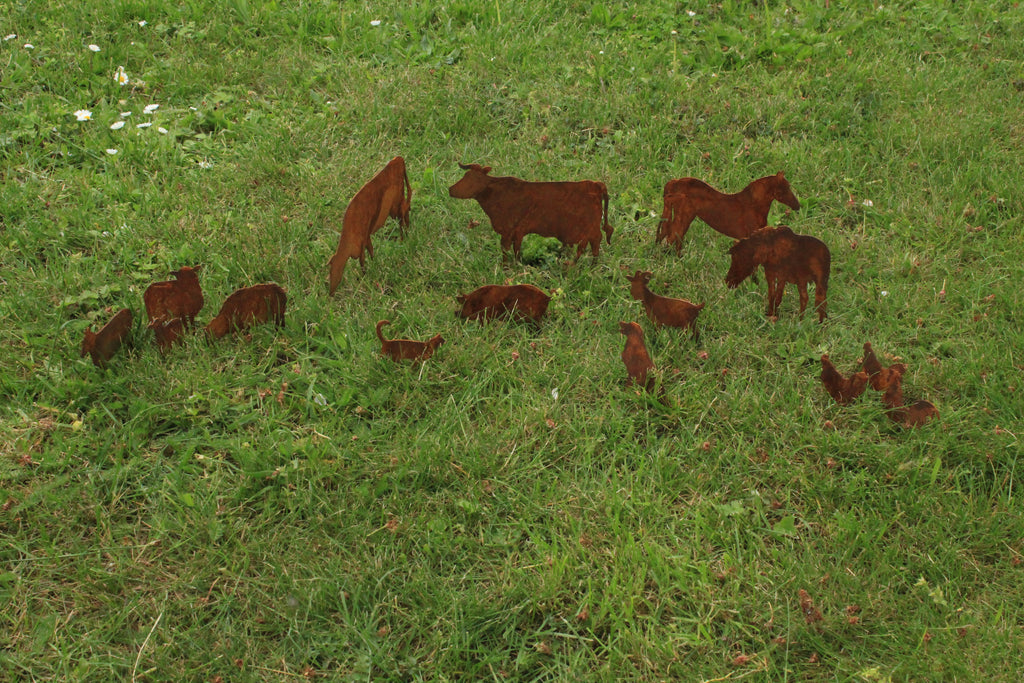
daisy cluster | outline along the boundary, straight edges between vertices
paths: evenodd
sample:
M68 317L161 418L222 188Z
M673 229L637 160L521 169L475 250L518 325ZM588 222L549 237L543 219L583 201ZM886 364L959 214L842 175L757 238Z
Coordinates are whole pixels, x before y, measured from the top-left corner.
M156 131L163 136L169 133L167 128L157 125L154 119L161 105L156 103L149 103L144 106L140 115L149 118L134 124L135 129L140 133L144 130L155 126ZM142 86L146 84L141 80L131 78L124 65L118 65L114 71L112 78L116 84L123 87L131 85ZM120 116L109 125L110 131L119 131L128 127L135 112L130 110L120 111ZM94 121L94 112L86 107L71 112L77 122L86 123ZM86 46L87 51L94 54L102 52L103 48L99 45L92 43ZM110 147L105 150L110 157L119 153L118 147ZM17 39L18 35L12 33L3 37L4 42ZM144 27L148 24L144 19L137 22L139 27ZM34 49L33 45L26 43L24 47L29 50ZM119 101L122 106L127 102L123 99Z

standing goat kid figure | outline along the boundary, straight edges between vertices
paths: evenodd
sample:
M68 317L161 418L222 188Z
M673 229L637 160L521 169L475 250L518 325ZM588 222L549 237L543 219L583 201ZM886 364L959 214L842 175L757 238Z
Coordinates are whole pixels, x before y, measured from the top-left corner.
M737 241L729 251L732 263L726 278L727 285L733 289L754 273L758 266L763 265L768 286L768 299L767 316L776 319L786 283L793 283L797 285L800 297L800 313L804 312L808 302L807 284L811 282L815 283L815 306L821 323L826 317L826 300L830 269L831 256L826 244L814 237L794 234L788 226L768 227L754 232L750 237Z
M631 284L630 291L632 298L641 301L648 316L655 325L659 327L663 325L684 329L688 327L692 328L693 338L697 339L699 335L695 323L697 316L706 304L697 305L685 300L666 297L655 294L648 288L648 284L652 278L652 272L639 270L632 276L626 275Z

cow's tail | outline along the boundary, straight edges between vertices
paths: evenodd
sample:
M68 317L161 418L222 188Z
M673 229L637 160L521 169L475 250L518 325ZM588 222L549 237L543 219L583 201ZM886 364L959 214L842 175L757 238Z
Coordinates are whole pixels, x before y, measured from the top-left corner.
M409 226L409 211L411 206L412 190L405 165L403 163L403 175L405 187L405 199L403 203L403 214L400 220L400 225L403 230Z
M376 333L379 339L382 343L386 343L387 340L384 337L382 333L382 328L385 326L390 324L390 320L380 320L376 325Z
M608 244L610 244L613 230L608 221L609 197L606 187L602 187L603 215L604 220L603 229L605 233Z

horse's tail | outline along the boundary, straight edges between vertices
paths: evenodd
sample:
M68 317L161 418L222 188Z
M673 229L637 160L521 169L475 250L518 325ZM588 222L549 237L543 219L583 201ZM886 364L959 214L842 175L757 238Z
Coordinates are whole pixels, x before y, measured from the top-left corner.
M376 325L376 333L381 342L384 343L387 341L383 336L382 331L383 327L390 324L390 320L380 320Z
M411 205L412 191L411 184L409 180L405 164L402 166L405 189L405 198L402 207L402 216L400 219L400 225L401 229L404 237L404 229L409 226L409 212Z

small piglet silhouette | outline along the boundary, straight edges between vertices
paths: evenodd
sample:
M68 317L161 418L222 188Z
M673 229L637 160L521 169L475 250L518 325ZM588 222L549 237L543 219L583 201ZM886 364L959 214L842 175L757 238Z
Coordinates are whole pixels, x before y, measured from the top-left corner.
M485 285L467 294L459 294L456 299L463 306L456 315L471 320L489 320L496 317L508 317L522 321L528 320L538 324L546 311L551 297L537 287L528 284L508 285Z
M768 299L767 316L775 318L783 296L785 283L793 283L797 285L800 297L800 313L805 311L808 301L807 284L815 283L815 306L821 323L826 317L826 300L830 269L831 256L826 244L814 237L794 234L786 225L776 228L766 227L756 231L749 237L740 240L730 249L731 263L726 279L729 288L735 288L744 280L753 274L759 265L763 265L768 286Z
M376 326L376 333L381 342L381 354L390 357L393 361L410 360L426 360L430 358L439 346L445 342L444 338L439 334L424 342L406 339L386 339L382 333L382 328L390 324L390 320L380 320Z
M153 283L145 291L143 296L148 318L151 322L159 318L169 320L180 317L185 326L191 327L204 304L204 299L197 276L202 266L189 267L185 266L170 274L176 279Z
M844 377L835 367L827 354L822 354L821 359L822 371L820 377L821 381L829 395L840 405L848 405L865 392L868 380L868 376L866 372L861 371L853 373L848 377Z
M217 316L208 323L205 329L211 339L218 339L229 333L245 329L253 325L267 322L271 320L279 327L283 327L287 298L285 290L275 283L265 283L236 290L226 299Z
M633 276L626 276L630 283L630 292L633 299L642 301L647 315L656 326L666 326L684 329L688 327L692 329L694 339L698 338L698 333L695 322L698 315L706 304L697 305L685 300L666 297L655 294L649 289L648 284L653 276L651 272L637 270Z
M102 328L97 332L93 332L90 325L85 331L80 353L81 357L90 354L93 364L102 369L106 368L109 361L121 346L126 337L130 335L133 318L131 311L127 308L123 308Z
M154 319L148 324L148 328L153 330L157 344L161 352L166 353L175 344L183 341L184 324L182 318L176 317L169 320L163 315Z
M361 266L365 265L365 252L373 257L372 235L391 217L398 219L402 236L409 224L412 192L403 157L396 156L355 194L345 211L338 247L329 262L329 292L332 296L340 284L347 261L351 258L358 258Z
M654 383L654 378L647 375L656 368L655 367L645 346L643 332L639 324L635 322L619 322L620 333L626 336L626 341L621 357L626 367L628 375L627 385L635 384L650 390Z

